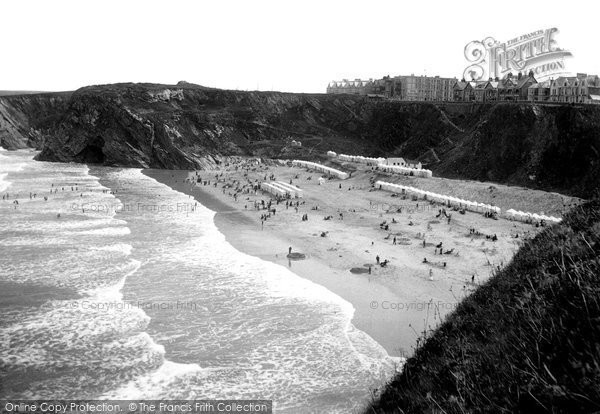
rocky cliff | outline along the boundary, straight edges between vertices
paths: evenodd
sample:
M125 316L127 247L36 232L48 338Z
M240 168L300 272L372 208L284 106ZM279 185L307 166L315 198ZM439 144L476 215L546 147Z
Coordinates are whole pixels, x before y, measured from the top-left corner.
M51 135L63 114L66 110L70 95L69 91L62 93L51 93L25 94L13 96L0 96L0 146L7 149L15 149L31 147L41 149L45 138Z
M84 88L75 92L52 140L47 141L39 160L94 162L115 165L162 168L196 168L212 164L221 155L253 155L273 157L293 157L324 153L328 149L363 152L372 152L373 148L356 133L358 126L366 123L366 116L360 108L365 102L357 97L337 97L320 95L227 91L181 83L173 86L140 84L126 84ZM302 147L292 146L292 140L301 141Z
M214 165L222 155L250 155L284 158L320 158L328 151L377 156L398 155L423 161L439 176L485 180L563 192L587 198L600 192L600 106L548 106L506 103L485 105L454 103L443 104L370 101L356 96L231 91L214 89L181 82L177 85L125 84L86 87L72 93L59 95L44 94L15 97L0 97L0 145L10 148L29 146L42 147L39 160L88 162L125 166L184 169ZM301 141L301 147L293 145L292 141Z
M600 106L542 105L503 103L482 105L453 103L436 105L430 104L404 104L388 103L377 105L370 120L369 139L383 153L393 152L420 159L439 176L497 182L562 192L585 198L600 195Z

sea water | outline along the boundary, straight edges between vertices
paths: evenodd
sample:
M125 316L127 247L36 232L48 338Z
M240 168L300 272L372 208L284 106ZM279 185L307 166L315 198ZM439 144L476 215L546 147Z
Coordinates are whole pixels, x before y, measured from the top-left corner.
M393 375L397 364L381 346L351 324L353 307L329 290L299 277L282 266L241 253L231 246L213 223L214 213L189 197L144 175L140 170L33 161L35 151L0 151L0 193L5 197L0 207L0 398L161 399L272 399L277 413L356 412L370 397L372 389L379 387Z

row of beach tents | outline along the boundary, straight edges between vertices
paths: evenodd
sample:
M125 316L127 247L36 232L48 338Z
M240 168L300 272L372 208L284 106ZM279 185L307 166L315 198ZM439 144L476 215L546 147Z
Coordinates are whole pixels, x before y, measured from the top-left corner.
M539 214L520 211L512 209L508 209L510 210L506 210L505 215L509 218L520 221L527 222L538 222L542 221L558 223L563 219L552 216L548 216L543 214Z
M332 168L323 165L308 161L298 160L293 160L291 165L312 169L324 173L331 176L334 176L341 179L346 179L349 177L348 173Z
M376 186L380 189L396 193L402 193L410 195L414 195L421 198L445 204L450 207L464 208L466 210L483 213L487 212L500 214L501 210L499 207L473 201L465 200L450 196L434 193L409 186L408 186L380 181L376 181Z
M385 172L396 174L410 175L418 177L431 178L432 176L432 171L427 169L420 169L391 165L386 165L387 159L380 157L376 158L343 154L338 154L332 151L328 151L326 155L330 158L336 158L341 161L359 163L379 167L377 168Z
M411 168L400 166L389 165L380 163L377 166L379 169L385 172L397 174L410 175L418 177L431 178L432 176L432 171L427 169L419 169Z
M302 198L302 190L299 188L290 184L280 181L274 182L265 182L261 183L261 189L272 194L277 195L284 197L288 196L292 198Z
M415 195L424 199L445 204L452 207L464 208L466 210L483 213L495 213L500 215L501 211L499 207L453 197L430 192L409 186L400 185L381 181L377 181L376 186L380 189L396 193L403 193L411 195ZM533 213L519 211L512 209L505 211L505 216L510 219L533 223L543 221L555 223L560 223L562 219L556 217Z
M356 156L343 154L340 154L336 157L341 161L352 162L364 164L369 165L375 165L382 164L386 162L386 158L377 158L360 156Z

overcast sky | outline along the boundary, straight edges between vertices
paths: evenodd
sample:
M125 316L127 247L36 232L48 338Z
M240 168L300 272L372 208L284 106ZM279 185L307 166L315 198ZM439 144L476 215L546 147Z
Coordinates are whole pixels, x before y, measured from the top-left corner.
M181 80L218 88L304 92L324 92L328 81L346 78L377 78L386 75L419 74L461 77L467 63L462 51L468 42L490 36L502 41L541 29L556 27L560 30L556 38L558 46L574 53L566 62L567 71L600 74L600 59L597 29L600 3L593 1L525 1L521 2L455 1L330 1L326 0L278 1L249 0L189 1L127 1L3 0L0 4L0 34L2 54L0 64L0 90L72 90L86 85L125 82L175 83Z

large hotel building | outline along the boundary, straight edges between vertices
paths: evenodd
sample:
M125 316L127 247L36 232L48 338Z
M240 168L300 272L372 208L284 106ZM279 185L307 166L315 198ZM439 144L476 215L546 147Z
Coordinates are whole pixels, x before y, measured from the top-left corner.
M332 94L354 94L368 96L377 96L392 99L411 101L448 101L453 99L454 94L453 87L457 80L456 78L447 78L409 75L411 76L401 76L391 77L387 76L382 79L372 80L374 79L364 80L356 79L351 81L346 79L339 81L331 81L327 88L327 93Z

